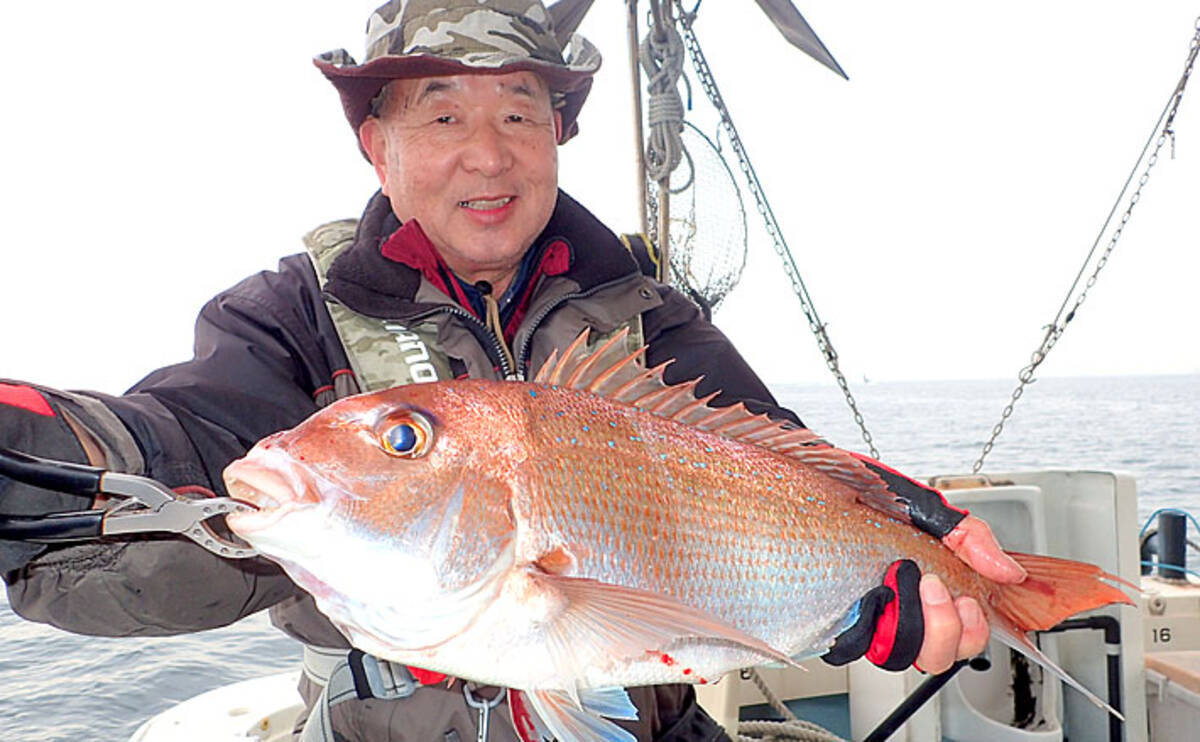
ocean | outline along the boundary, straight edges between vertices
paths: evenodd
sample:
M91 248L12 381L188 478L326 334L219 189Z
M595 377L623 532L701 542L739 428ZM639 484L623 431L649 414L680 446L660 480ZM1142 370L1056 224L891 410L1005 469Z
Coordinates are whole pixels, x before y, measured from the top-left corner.
M83 740L126 740L144 720L178 702L209 689L253 677L294 668L298 664L299 647L274 630L260 614L230 627L181 637L154 639L103 639L78 636L18 619L0 594L0 738L9 742L60 742ZM1051 468L1124 470L1136 476L1142 520L1159 507L1179 507L1200 515L1200 375L1175 376L1052 378L1037 381L1026 391L984 467L984 472ZM857 383L854 392L884 462L917 476L969 472L1008 399L1015 381ZM833 386L776 385L773 389L782 402L798 412L810 427L844 448L866 450L839 391Z

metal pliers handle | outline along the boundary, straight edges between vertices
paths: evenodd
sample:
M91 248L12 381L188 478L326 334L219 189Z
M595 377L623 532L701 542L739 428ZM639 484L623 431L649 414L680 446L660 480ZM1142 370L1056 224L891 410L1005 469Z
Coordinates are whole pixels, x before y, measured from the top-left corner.
M158 481L135 475L113 472L93 466L46 459L0 447L0 474L32 486L90 498L102 493L113 497L103 509L30 516L0 516L0 538L41 543L60 543L96 539L105 536L140 533L168 532L181 534L209 551L227 558L246 558L259 555L257 551L218 535L206 521L218 515L254 510L253 506L227 497L185 498Z

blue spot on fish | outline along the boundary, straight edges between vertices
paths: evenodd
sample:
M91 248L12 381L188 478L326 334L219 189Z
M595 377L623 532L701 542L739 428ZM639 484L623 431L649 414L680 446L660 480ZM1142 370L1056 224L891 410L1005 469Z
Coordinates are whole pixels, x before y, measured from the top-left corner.
M536 398L537 396L537 391L533 389L529 389L529 393L532 398Z
M611 448L615 447L615 442L612 440L608 440L610 441L607 441L608 446Z

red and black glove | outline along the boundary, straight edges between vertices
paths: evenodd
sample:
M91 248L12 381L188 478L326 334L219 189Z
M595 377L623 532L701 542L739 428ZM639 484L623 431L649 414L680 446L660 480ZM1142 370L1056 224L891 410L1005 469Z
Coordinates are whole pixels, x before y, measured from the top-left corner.
M899 671L913 665L920 651L924 638L924 621L919 589L921 575L918 566L912 560L904 559L892 563L884 575L883 584L870 590L860 599L852 610L858 613L852 625L838 636L832 648L821 658L827 663L837 666L865 657L874 664L888 670Z
M867 456L857 453L849 452L882 480L896 499L905 503L912 524L940 540L948 534L968 515L967 511L955 507L947 502L941 492L917 481Z
M35 388L25 385L0 382L0 447L57 460L86 463L87 457L81 445L54 402ZM29 486L0 475L0 523L7 516L35 516L86 509L91 505L91 501L78 496ZM0 574L21 567L48 547L42 544L0 539Z
M902 670L914 664L924 640L924 620L919 591L920 570L913 561L905 559L893 563L886 572L882 585L867 592L854 607L859 613L851 627L838 636L833 647L823 658L830 664L842 665L865 655L872 663L889 670ZM939 539L945 538L969 513L949 504L938 490L922 484L867 456L851 453L883 480L896 499L904 503L912 524Z

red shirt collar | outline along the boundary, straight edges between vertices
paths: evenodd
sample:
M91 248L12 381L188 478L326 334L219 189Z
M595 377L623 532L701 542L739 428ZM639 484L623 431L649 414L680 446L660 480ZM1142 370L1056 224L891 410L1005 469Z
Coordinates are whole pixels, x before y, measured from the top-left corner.
M420 272L423 277L454 301L469 310L473 310L459 283L462 279L455 275L438 252L436 248L415 219L409 219L380 246L380 253L387 259L404 264ZM526 310L535 286L542 276L561 275L569 269L571 262L571 251L565 240L557 238L548 243L534 269L528 274L523 287L518 287L519 297L515 310L505 328L505 333L510 339Z

